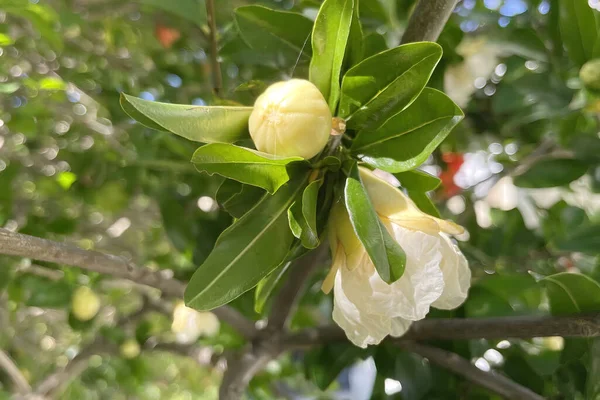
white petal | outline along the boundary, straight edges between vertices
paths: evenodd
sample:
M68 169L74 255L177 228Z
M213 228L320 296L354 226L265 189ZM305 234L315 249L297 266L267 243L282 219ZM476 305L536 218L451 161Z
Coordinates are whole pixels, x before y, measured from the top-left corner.
M440 266L442 258L440 237L426 234L422 232L414 231L396 225L391 223L394 237L402 247L406 254L407 260L404 274L399 280L390 285L384 283L375 271L369 278L372 294L371 298L365 300L364 308L372 313L402 318L413 321L423 319L429 311L430 305L442 294L444 285L443 275Z
M403 335L407 332L410 327L412 323L412 321L407 320L400 318L394 318L391 322L391 328L390 335L394 337L399 337Z
M445 234L440 234L443 244L442 251L443 257L441 267L444 277L445 286L442 294L432 305L439 309L452 309L461 305L466 298L470 286L471 276L471 272L466 259L460 251Z
M333 319L345 332L349 340L357 346L364 348L370 344L378 344L391 332L391 320L389 316L372 314L361 307L365 304L360 299L366 299L371 295L369 285L365 284L358 288L354 285L359 281L355 275L360 275L360 267L352 271L345 268L341 268L336 275L334 289L334 298Z

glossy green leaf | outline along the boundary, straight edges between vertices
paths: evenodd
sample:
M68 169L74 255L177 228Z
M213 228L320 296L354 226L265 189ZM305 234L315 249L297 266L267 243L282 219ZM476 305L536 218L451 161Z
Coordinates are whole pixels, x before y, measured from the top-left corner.
M301 157L291 157L285 158L272 155L247 148L223 143L213 143L198 148L192 157L192 161L198 170L212 174L216 173L227 178L251 185L261 187L270 193L274 193L289 180L287 165L295 161L303 161Z
M298 13L275 10L256 5L238 7L235 11L235 20L243 40L253 49L260 52L281 54L292 61L296 61L299 57L310 58L311 52L309 41L313 24L311 20Z
M566 158L546 158L537 161L532 165L523 173L514 178L514 185L527 188L542 188L562 186L566 185L584 175L588 169L588 165L576 159Z
M265 195L265 191L258 187L250 185L246 185L234 180L226 179L219 188L216 195L216 200L220 207L224 209L228 214L235 218L239 218L251 209Z
M354 4L354 0L324 0L315 21L312 34L312 57L309 72L309 80L317 86L327 101L333 113L336 108L340 93L340 75L352 23Z
M399 181L402 187L403 187L410 191L415 191L426 192L434 190L441 184L441 180L437 177L426 172L418 170L412 170L408 171L395 174L394 175Z
M354 230L376 268L381 278L388 283L392 283L398 280L404 272L406 256L400 245L394 239L380 220L361 181L357 165L355 164L346 180L344 191L344 196L347 210Z
M339 116L347 119L347 128L354 129L372 128L380 125L390 117L404 109L414 101L425 86L442 55L442 48L435 43L425 42L403 45L380 53L366 59L348 71L342 81Z
M596 223L596 224L578 227L569 231L565 237L557 240L555 245L559 250L564 251L579 252L591 255L598 255L600 248L600 224Z
M560 1L560 9L559 13L560 19L560 30L564 45L571 59L580 66L586 62L597 56L594 52L598 38L599 26L594 10L589 6L587 0L570 0L568 1Z
M142 124L153 129L170 132L193 141L209 143L216 142L232 143L240 139L248 137L248 120L253 107L219 106L200 106L164 103L145 100L128 95L122 93L120 101L121 106L128 115Z
M255 291L254 304L254 309L256 313L262 314L265 305L271 294L292 263L290 262L286 262L281 266L279 267L264 278L260 281L256 287Z
M435 217L440 218L440 214L436 206L425 192L419 191L407 190L408 194L410 198L420 210L426 213Z
M320 188L323 182L322 180L315 180L309 184L303 192L302 196L289 208L288 213L290 228L295 237L301 240L303 246L309 249L315 249L319 244L319 239L317 229L317 201Z
M458 106L443 93L427 87L410 106L403 111L393 116L380 127L374 130L366 129L359 131L351 149L353 153L361 156L362 160L376 167L392 173L397 173L410 170L422 164L447 136L454 127L460 122L464 115Z
M568 273L564 272L542 278L540 281L546 284L551 311L553 315L566 315L580 313L600 311L600 284L593 279L585 275L578 273Z
M293 240L293 236L289 229L287 217L287 210L304 188L309 174L302 174L286 184L274 196L266 196L254 207L221 234L213 250L206 260L194 273L185 291L184 298L187 305L198 310L209 310L229 302L255 286L266 276L282 263L287 255Z
M359 16L359 0L354 0L355 3L352 18L349 36L347 46L344 65L344 69L349 68L359 63L363 59L364 51L363 31Z

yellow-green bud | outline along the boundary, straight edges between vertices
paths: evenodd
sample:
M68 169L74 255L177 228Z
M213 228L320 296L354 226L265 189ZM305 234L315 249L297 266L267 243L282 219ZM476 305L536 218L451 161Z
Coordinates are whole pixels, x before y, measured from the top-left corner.
M307 159L314 157L324 148L329 138L332 127L332 116L326 101L316 86L307 80L293 79L288 81L278 82L268 87L265 92L258 97L254 105L254 109L249 120L249 130L256 147L260 151L274 155L288 157L297 156Z
M77 288L73 294L72 301L72 313L78 320L87 321L95 317L99 310L101 305L99 297L95 294L93 290L85 286Z
M592 90L600 91L600 59L594 59L584 64L580 70L579 75L581 80L586 88Z

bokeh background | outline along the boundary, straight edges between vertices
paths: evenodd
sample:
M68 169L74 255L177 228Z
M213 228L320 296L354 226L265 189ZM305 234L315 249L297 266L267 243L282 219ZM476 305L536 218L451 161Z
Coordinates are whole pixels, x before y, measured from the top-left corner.
M118 105L121 91L149 100L199 105L239 103L249 106L269 82L307 75L307 62L274 46L250 49L234 20L233 8L251 3L295 11L314 19L320 1L270 1L218 0L216 17L224 87L218 98L212 91L206 11L203 0L0 0L0 227L116 254L185 282L210 251L218 235L232 221L213 199L222 178L197 173L189 161L197 145L170 134L147 129L129 118ZM579 272L588 283L599 279L600 140L597 133L600 103L593 89L585 88L578 74L583 61L572 51L570 33L560 29L560 3L574 0L461 0L439 40L445 54L429 85L442 89L464 109L467 117L421 168L440 177L443 185L429 194L443 214L468 228L459 245L469 260L475 278L468 302L456 312L435 312L433 316L482 317L549 314L550 283L536 279L563 272ZM179 325L173 323L174 301L160 299L154 291L129 282L57 265L0 255L0 348L13 359L34 389L54 375L62 378L50 395L62 399L215 399L227 352L243 346L245 341L226 325L217 323L211 315L186 313ZM251 398L315 398L490 399L497 398L411 354L381 347L354 364L358 354L347 347L287 355L271 363L250 385ZM444 342L483 370L496 369L537 392L556 399L597 399L600 377L599 344L557 338L525 340ZM363 0L360 7L370 55L398 44L414 2L410 0ZM318 291L325 269L317 274L292 323L296 329L330 321L331 299ZM74 292L81 286L90 287L100 300L99 314L84 323L73 315ZM577 281L565 290L583 296L584 310L600 309L600 285L583 286ZM233 306L258 323L251 292L233 301ZM0 398L11 399L11 382L0 370ZM134 340L143 350L131 357L122 344ZM587 7L596 15L600 2L589 0Z

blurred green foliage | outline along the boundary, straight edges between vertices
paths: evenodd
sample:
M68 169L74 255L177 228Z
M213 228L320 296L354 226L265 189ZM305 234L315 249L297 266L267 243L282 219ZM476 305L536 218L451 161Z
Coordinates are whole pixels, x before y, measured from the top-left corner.
M218 0L219 53L225 86L219 98L212 93L206 14L202 0L143 0L132 2L105 0L0 0L0 227L117 254L186 281L209 254L219 234L232 222L231 210L245 209L229 200L220 208L214 200L224 179L198 173L189 162L197 146L187 140L134 123L118 106L122 91L148 100L195 105L236 104L250 106L266 84L292 77L308 77L309 48L300 43L315 16L319 0L273 1ZM580 67L598 55L598 11L582 0L461 0L439 40L445 52L429 86L443 90L465 110L466 118L425 163L425 170L441 177L442 184L428 193L443 214L467 228L469 239L459 244L470 262L475 280L466 304L453 312L438 312L430 317L479 317L559 314L600 310L600 267L600 139L598 135L600 97L579 79ZM174 343L170 316L155 312L121 326L114 321L135 312L143 297L138 287L77 269L0 256L0 349L10 354L34 388L52 373L65 367L78 351L96 342L120 343L129 336L143 343ZM257 377L249 387L253 398L268 399L296 394L330 396L343 383L333 383L339 371L361 358L373 357L378 373L372 398L433 399L493 399L497 397L417 357L386 345L362 351L346 343L306 353L285 356ZM213 361L229 350L243 345L239 335L223 325L217 337L199 339L198 344L209 353L202 364L173 352L147 351L129 361L114 352L92 357L86 370L62 388L60 399L163 399L215 398L222 368ZM550 399L597 399L600 393L599 340L537 338L530 340L450 342L439 344L487 368L495 369ZM371 55L398 44L414 2L410 0L362 0L364 55ZM331 300L318 290L326 269L316 275L293 321L294 329L330 322ZM71 294L81 284L92 286L104 305L96 319L84 324L69 317ZM293 43L268 36L270 13L257 20L242 7L254 4L305 15L289 17ZM250 292L231 303L249 318L259 321ZM404 390L394 396L385 393L387 378L400 381ZM9 398L10 381L0 370L0 398ZM453 154L464 160L455 170L448 156ZM422 198L425 189L416 188L413 194Z

